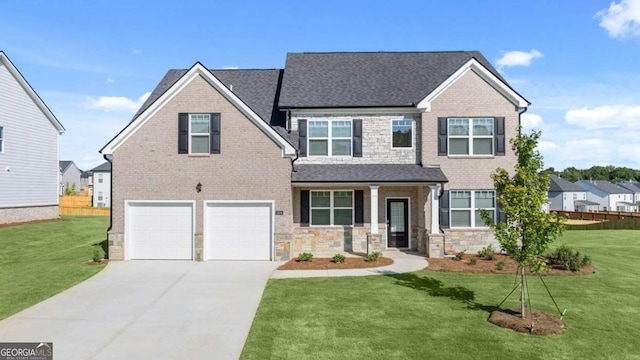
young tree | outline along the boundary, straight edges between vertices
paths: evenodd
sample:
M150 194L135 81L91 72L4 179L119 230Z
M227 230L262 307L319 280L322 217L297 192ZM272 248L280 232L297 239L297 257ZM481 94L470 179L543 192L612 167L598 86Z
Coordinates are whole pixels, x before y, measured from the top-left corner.
M533 131L530 135L522 134L519 128L519 136L510 140L513 149L517 156L517 163L512 177L506 169L498 168L492 176L497 194L497 202L501 209L505 213L507 220L496 225L486 211L482 211L481 216L494 232L496 237L502 248L519 264L521 293L520 300L522 318L525 318L526 286L526 279L525 272L527 268L534 272L541 271L545 268L546 264L541 255L546 251L548 247L562 232L564 228L564 219L544 211L543 207L548 201L547 194L549 187L549 177L541 172L543 166L542 155L535 149L541 133Z

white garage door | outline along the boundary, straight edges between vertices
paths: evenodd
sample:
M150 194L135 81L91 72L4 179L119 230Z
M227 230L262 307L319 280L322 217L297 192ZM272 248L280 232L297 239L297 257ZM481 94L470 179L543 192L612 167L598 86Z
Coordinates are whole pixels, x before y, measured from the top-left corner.
M205 255L208 260L271 260L272 228L272 202L254 202L230 203L225 202L221 203L207 203L205 207L205 227L204 231Z
M192 259L193 217L193 203L143 203L129 202L127 210L127 238L129 254L128 258L133 259Z

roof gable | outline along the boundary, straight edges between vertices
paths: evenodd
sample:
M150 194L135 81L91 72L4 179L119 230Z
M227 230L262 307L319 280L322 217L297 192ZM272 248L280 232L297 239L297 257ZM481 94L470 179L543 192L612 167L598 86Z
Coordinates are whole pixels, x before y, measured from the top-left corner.
M550 180L549 191L552 192L586 192L586 190L576 184L573 183L558 176L554 175L549 175Z
M143 104L142 109L126 127L99 151L104 154L111 154L134 133L141 127L167 103L197 77L201 77L217 90L241 112L268 136L280 146L284 155L291 155L295 154L295 149L277 132L270 126L251 108L244 102L228 87L215 75L204 67L201 63L197 62L188 70L183 73L171 71L167 74L159 86L154 91L155 94L154 99L149 99Z
M89 171L91 172L111 172L111 162L107 161L102 164Z
M457 72L462 68L469 69L473 64L473 70L482 73L483 78L488 79L496 83L494 87L510 89L503 78L478 51L455 51L451 52L365 52L343 53L288 53L279 104L282 108L330 108L353 107L406 107L415 106L431 95L444 83L456 75L453 80L458 78ZM512 95L518 98L519 105L529 104L522 97Z
M635 193L640 193L640 183L638 183L630 181L624 181L626 182L621 182L617 184L617 185Z
M36 105L59 133L63 133L65 129L61 123L57 119L46 105L10 60L3 51L0 51L0 65L4 64L8 70L21 86Z

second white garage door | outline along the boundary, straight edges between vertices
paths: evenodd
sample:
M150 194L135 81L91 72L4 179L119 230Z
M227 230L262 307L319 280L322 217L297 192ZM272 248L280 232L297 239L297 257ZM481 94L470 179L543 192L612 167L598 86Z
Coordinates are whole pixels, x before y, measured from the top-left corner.
M273 225L273 202L207 202L205 206L204 237L205 255L207 260L271 260Z

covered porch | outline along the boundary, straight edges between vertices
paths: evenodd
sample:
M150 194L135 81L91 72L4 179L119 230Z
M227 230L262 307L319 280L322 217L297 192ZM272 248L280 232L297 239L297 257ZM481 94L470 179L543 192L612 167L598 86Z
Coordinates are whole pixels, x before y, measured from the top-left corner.
M292 176L293 221L292 238L292 257L304 252L321 253L342 253L365 254L392 249L418 251L428 254L428 237L442 238L440 226L439 196L447 179L439 167L426 167L415 164L305 164L296 166Z

